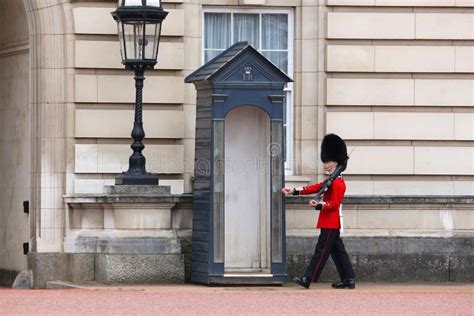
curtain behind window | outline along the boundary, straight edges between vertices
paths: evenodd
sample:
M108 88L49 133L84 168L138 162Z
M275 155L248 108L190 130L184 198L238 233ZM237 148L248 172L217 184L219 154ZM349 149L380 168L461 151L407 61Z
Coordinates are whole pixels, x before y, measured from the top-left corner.
M260 49L259 44L259 14L234 14L234 42L247 41L256 49Z
M262 53L283 71L286 73L288 72L288 15L284 14L262 14Z
M205 13L204 17L204 30L205 34L204 38L205 42L204 41L205 63L211 59L227 48L231 45L231 13Z
M273 14L233 13L233 24L232 21L232 13L213 13L209 12L204 14L204 54L205 62L207 62L234 43L241 41L247 41L275 64L280 69L286 73L288 72L288 14Z

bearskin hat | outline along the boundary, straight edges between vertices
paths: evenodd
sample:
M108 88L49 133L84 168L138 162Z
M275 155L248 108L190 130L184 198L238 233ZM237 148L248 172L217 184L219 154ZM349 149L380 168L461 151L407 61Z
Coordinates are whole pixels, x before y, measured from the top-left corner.
M345 142L338 136L334 134L327 134L323 139L321 146L321 159L323 162L334 161L341 165L347 164L347 159L348 157L347 152L347 148Z

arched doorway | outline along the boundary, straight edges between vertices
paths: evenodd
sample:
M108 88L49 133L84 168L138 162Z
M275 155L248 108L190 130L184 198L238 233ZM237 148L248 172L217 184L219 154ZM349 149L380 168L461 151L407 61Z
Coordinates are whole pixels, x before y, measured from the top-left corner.
M0 53L0 284L11 284L17 272L27 268L27 261L23 251L23 243L28 242L30 237L30 228L28 215L23 212L23 203L30 200L31 178L31 105L29 91L30 74L29 35L27 14L22 1L14 0L2 0L0 4Z
M266 112L256 107L250 106L241 106L228 113L225 119L225 198L224 202L225 216L225 260L224 265L226 273L239 272L266 272L270 266L270 228L270 211L271 207L270 200L270 160L267 151L270 144L270 119Z

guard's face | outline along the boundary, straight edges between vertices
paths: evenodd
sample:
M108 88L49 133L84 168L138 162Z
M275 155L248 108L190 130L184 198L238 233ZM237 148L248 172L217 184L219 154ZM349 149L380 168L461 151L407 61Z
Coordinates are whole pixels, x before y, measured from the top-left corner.
M333 161L329 161L327 162L323 162L323 166L326 172L330 174L333 173L337 166L337 163Z

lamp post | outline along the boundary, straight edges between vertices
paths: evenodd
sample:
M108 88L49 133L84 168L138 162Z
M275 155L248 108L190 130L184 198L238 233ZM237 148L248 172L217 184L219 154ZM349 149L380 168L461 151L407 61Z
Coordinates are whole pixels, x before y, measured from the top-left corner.
M116 185L158 185L158 177L147 172L145 166L146 160L142 153L145 146L142 141L145 136L142 119L142 93L145 70L153 68L157 61L157 57L162 23L168 13L161 8L160 0L118 0L118 6L116 11L112 12L112 16L117 23L122 61L126 69L133 70L135 74L135 78L136 95L134 125L131 135L134 140L131 146L133 153L129 159L129 169L116 178Z

